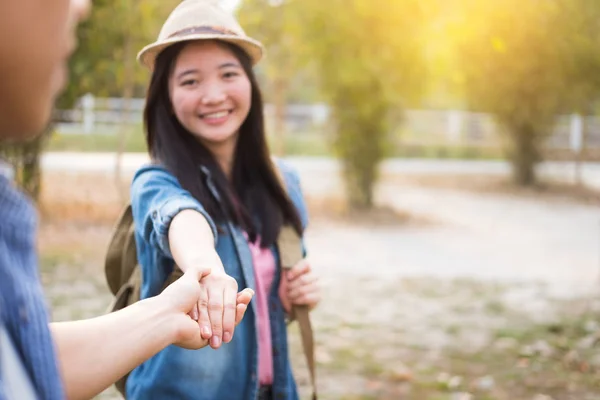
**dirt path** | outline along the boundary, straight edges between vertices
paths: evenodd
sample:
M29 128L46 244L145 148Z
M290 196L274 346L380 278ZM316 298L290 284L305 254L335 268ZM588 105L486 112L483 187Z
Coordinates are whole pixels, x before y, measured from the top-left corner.
M537 400L596 400L600 391L600 349L594 335L599 326L600 301L588 294L595 285L598 272L599 217L595 207L570 201L528 198L391 183L382 184L377 198L410 216L405 224L377 224L327 218L316 212L307 237L308 253L321 278L324 299L314 315L318 343L319 385L322 399L463 399L532 400L538 394ZM52 225L43 223L40 238L42 275L55 320L90 317L102 313L109 301L102 270L102 253L111 230L107 225L69 224ZM313 206L319 199L339 195L339 180L321 174L318 181L305 170L302 174L306 195ZM96 209L99 179L77 179L77 191L87 196L78 200L83 210ZM297 336L293 328L290 337L295 368L304 391L307 383ZM69 179L61 179L61 208L69 209L64 193ZM110 390L98 398L114 399L114 391ZM104 190L102 199L115 197Z

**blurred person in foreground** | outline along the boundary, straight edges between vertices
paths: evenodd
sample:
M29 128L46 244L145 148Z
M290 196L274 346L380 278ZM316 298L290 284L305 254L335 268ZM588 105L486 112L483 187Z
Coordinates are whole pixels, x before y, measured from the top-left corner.
M139 302L119 312L88 320L50 324L37 269L37 258L35 250L36 218L35 209L28 199L15 188L8 178L0 175L0 399L83 399L95 396L137 365L170 344L196 349L206 346L209 342L202 337L199 325L197 304L202 290L199 281L210 274L210 269L191 269L159 295ZM0 140L25 141L40 133L48 122L53 101L67 80L66 61L75 46L75 26L89 13L90 0L9 0L0 2ZM250 289L237 294L235 309L235 322L240 323L253 294Z

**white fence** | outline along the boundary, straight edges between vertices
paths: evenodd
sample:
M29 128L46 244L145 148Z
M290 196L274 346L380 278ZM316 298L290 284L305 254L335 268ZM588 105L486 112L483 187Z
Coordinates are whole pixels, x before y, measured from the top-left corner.
M141 125L143 121L143 111L146 99L135 98L131 99L126 103L124 99L118 98L97 98L88 94L78 100L73 110L56 110L54 118L61 133L72 134L107 134L114 133L123 125ZM328 118L328 108L325 104L300 105L291 105L286 108L286 130L293 132L305 131L324 124ZM275 113L273 105L266 103L264 113L268 121L272 120Z
M405 112L398 136L402 143L417 145L499 147L501 137L498 133L498 128L491 116L487 114L452 110L409 110ZM55 116L59 132L67 134L106 134L115 133L123 125L141 126L145 99L133 98L126 104L121 98L95 98L91 95L86 95L80 99L73 110L57 110ZM585 127L585 146L589 149L600 149L600 117L583 117L576 115L558 117L553 133L546 142L546 148L578 151L582 148ZM326 105L322 104L301 105L293 104L286 108L285 116L286 132L299 135L317 131L328 121L329 111ZM273 120L274 108L271 104L265 104L265 117L268 122Z

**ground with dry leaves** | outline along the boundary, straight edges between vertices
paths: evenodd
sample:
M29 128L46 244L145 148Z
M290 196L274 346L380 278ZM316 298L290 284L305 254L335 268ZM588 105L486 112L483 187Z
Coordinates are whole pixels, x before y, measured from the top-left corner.
M319 388L322 399L575 400L600 399L600 297L595 294L592 283L598 271L598 221L595 205L560 193L517 193L494 186L481 190L465 184L449 186L433 179L418 181L389 177L378 189L378 202L388 207L369 214L346 214L334 193L323 193L321 188L338 185L310 184L310 175L301 173L313 217L307 239L311 259L321 277L323 301L313 315L316 332ZM54 320L91 317L103 313L110 299L103 277L102 258L110 233L112 219L119 213L119 198L110 177L57 173L46 176L40 233L41 273ZM296 329L292 327L290 334L295 371L304 394L308 383ZM110 389L98 398L117 398Z

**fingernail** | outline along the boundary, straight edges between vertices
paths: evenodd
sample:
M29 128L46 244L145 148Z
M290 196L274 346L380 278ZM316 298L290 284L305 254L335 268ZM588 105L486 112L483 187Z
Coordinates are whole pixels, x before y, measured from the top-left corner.
M225 332L223 336L223 342L225 343L229 343L231 340L231 334L229 332Z
M211 339L211 346L214 348L218 347L220 344L220 338L217 336L213 336Z
M210 328L207 326L203 326L202 328L202 332L203 336L209 336L211 333Z

